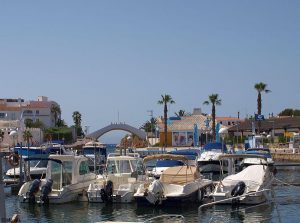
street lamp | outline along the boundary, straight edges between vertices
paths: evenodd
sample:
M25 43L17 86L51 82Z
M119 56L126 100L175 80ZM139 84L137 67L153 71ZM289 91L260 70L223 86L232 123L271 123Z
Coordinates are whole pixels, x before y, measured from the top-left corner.
M222 139L222 152L224 152L224 145L225 141L224 143L225 139L224 141L225 137L225 135L228 134L228 129L224 127L222 127L219 131L218 133L221 135Z
M132 146L131 139L132 141L132 137L129 135L127 138L128 142L128 147L129 147L131 143ZM126 147L125 149L125 156L126 154Z

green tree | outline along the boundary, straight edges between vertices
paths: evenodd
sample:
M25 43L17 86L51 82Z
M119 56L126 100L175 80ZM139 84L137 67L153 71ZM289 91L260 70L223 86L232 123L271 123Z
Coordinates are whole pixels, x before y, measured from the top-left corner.
M57 121L60 115L61 115L61 111L60 106L56 104L52 104L51 109L51 113L53 114L55 123L55 126L57 126Z
M72 115L73 120L76 127L82 126L81 125L81 115L79 111L74 111Z
M170 95L166 94L165 95L161 95L161 100L158 101L158 104L164 105L164 147L167 147L167 122L168 114L167 116L168 110L168 109L167 105L170 104L174 104L175 102Z
M149 133L150 132L155 133L155 127L157 124L157 119L155 118L151 118L149 122L149 120L140 127L141 130L142 128L145 132Z
M82 130L81 123L82 119L81 121L81 113L78 111L74 111L72 115L72 116L75 126L77 134L77 136L79 136L84 134Z
M33 120L29 118L26 118L24 121L25 127L28 128L32 128L33 126Z
M218 95L219 94L211 94L213 95L209 95L209 100L203 102L204 105L208 105L211 104L212 106L212 126L213 138L215 141L216 137L215 120L216 118L216 107L217 105L221 105L221 100Z
M186 115L186 114L185 110L179 110L177 114L177 112L173 113L178 117L182 117Z
M67 127L67 126L64 120L62 119L58 119L57 122L57 127Z
M25 130L23 133L23 137L24 141L26 141L28 147L29 147L29 143L32 138L32 135L30 131L29 130Z
M254 87L257 91L258 94L257 99L257 114L260 115L261 115L262 105L262 92L268 93L271 92L271 91L267 89L267 84L260 82L261 83L256 83Z
M300 116L300 110L296 109L294 110L290 108L287 108L285 109L278 114L280 116Z

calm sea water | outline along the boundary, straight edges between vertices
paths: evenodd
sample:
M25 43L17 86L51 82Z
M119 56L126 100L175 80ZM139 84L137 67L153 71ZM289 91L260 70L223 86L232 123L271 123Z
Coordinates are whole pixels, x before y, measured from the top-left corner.
M230 206L216 206L203 210L198 211L198 205L193 204L189 204L179 207L160 208L144 207L139 207L135 204L115 204L111 205L99 204L92 204L85 202L77 202L60 205L55 205L43 206L23 204L19 203L16 196L11 195L7 195L6 200L6 211L7 217L11 217L15 213L19 214L22 222L73 222L90 222L113 221L142 222L152 217L164 214L179 214L185 217L186 222L264 222L300 222L298 214L300 207L300 187L292 186L274 186L274 202L264 204L257 206L243 206L238 209L234 209ZM276 178L286 182L300 182L300 167L279 167Z

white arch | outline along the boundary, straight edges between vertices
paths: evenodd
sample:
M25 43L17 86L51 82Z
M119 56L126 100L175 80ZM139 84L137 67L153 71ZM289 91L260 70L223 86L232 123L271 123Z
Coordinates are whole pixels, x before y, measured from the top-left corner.
M98 130L92 133L87 135L86 137L88 137L92 138L97 139L106 133L110 131L117 130L121 130L129 132L136 135L140 138L142 139L146 139L146 134L145 132L141 130L126 124L118 123L116 124L112 124Z

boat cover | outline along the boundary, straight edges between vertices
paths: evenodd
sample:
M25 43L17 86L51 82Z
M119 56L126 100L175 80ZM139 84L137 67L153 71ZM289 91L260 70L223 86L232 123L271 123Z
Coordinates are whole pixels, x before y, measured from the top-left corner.
M249 185L250 184L260 185L263 183L266 172L267 167L263 165L252 165L250 166L249 166L237 174L231 175L225 178L222 182L223 185L226 186L230 186L240 181L244 181L245 183Z
M163 183L182 184L193 181L199 178L200 178L200 174L197 168L193 166L174 166L176 167L171 167L165 170L160 177L160 181Z

